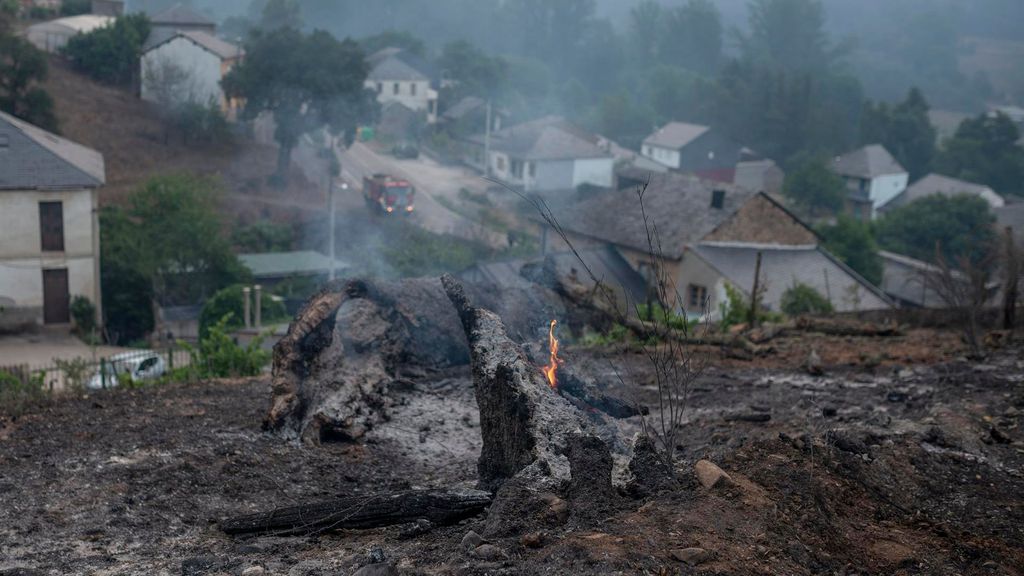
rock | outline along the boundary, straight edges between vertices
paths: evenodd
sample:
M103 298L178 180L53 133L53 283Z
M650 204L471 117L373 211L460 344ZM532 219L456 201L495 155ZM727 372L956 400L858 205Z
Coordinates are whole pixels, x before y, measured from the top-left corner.
M638 434L634 440L633 453L627 468L634 478L626 488L629 494L637 498L644 498L653 494L671 489L677 484L672 468L667 464L658 452L656 445L645 434Z
M385 552L380 546L374 545L369 549L368 555L369 563L374 564L379 564L385 562L386 558Z
M521 536L520 542L524 547L531 548L540 548L544 546L544 532L532 532Z
M200 576L212 572L221 564L217 558L209 556L198 556L187 559L183 561L181 570L182 576Z
M399 576L399 571L394 565L387 563L377 563L364 566L354 573L353 576Z
M823 362L821 358L817 353L816 349L812 348L805 363L805 367L808 373L814 376L820 376L824 374Z
M485 561L492 562L504 560L508 558L508 555L500 548L492 544L482 544L474 549L471 553L475 558Z
M548 520L558 524L562 524L568 519L569 511L568 503L563 499L553 494L542 494L541 496L547 503L546 515Z
M415 522L406 524L400 529L399 538L404 539L408 539L423 535L433 530L435 524L429 520L420 518Z
M990 435L992 439L996 442L1000 444L1008 444L1012 442L1011 438L998 428L994 426L990 428Z
M470 551L480 546L486 542L479 534L472 530L471 530L465 534L461 542L461 546L467 551Z
M697 547L688 547L690 548L676 549L670 551L671 556L678 561L692 565L696 565L712 560L713 554L705 549Z
M241 576L263 576L266 574L266 570L261 566L252 566L247 568L242 571Z
M713 463L707 460L700 460L695 465L695 473L698 480L704 488L709 490L721 487L727 487L733 485L731 477L719 467Z

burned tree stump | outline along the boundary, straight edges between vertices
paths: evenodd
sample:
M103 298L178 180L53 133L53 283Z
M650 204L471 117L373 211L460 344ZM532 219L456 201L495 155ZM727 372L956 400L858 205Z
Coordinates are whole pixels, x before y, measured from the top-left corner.
M273 533L279 535L312 534L333 530L377 528L424 520L437 524L450 524L479 513L491 503L491 494L485 491L465 489L443 489L439 490L414 490L385 494L343 498L317 503L279 508L269 512L244 515L221 521L220 528L227 534L262 533Z
M330 284L307 303L292 322L287 333L275 346L272 374L272 406L264 422L264 428L289 438L300 438L309 443L333 440L355 440L386 417L391 400L387 387L406 369L428 369L468 363L468 351L458 318L453 312L439 282L432 279L411 279L393 282L350 281L344 284Z
M539 483L549 480L558 486L570 480L570 470L566 454L568 437L575 432L591 432L591 425L582 413L568 401L549 387L539 367L530 362L522 348L510 339L500 318L492 312L471 305L461 284L446 274L441 282L461 320L469 343L475 391L480 417L483 446L478 462L478 474L481 488L493 490L512 477L525 474L536 478Z

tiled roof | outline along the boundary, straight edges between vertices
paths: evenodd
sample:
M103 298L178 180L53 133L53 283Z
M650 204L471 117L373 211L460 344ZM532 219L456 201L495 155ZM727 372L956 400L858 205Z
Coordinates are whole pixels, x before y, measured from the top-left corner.
M94 188L105 184L105 172L103 156L96 151L55 135L0 111L0 189L49 189Z
M644 140L643 144L650 145L676 150L685 146L697 139L709 130L710 127L680 122L670 122L656 131Z
M223 40L203 31L171 31L159 30L152 33L142 52L148 52L178 37L183 37L222 59L227 60L240 57L243 53L243 48Z
M396 55L391 55L381 60L374 64L367 77L370 81L424 81L429 80L429 77L401 59Z
M607 158L611 155L598 145L599 139L596 135L587 132L558 116L549 116L505 128L491 134L490 150L506 153L513 158L525 160L554 160L584 158ZM484 135L475 135L470 140L483 145Z
M182 4L176 4L167 10L149 18L152 23L159 26L180 25L205 26L216 26L215 22L205 16Z
M938 174L933 173L925 176L912 184L903 192L884 205L881 210L887 210L908 204L918 199L936 195L951 196L959 194L964 194L981 197L994 208L1001 206L1005 203L1004 199L987 186L981 185Z
M836 158L833 163L833 170L840 175L869 179L875 178L879 176L905 173L906 171L882 145L874 144L844 154Z

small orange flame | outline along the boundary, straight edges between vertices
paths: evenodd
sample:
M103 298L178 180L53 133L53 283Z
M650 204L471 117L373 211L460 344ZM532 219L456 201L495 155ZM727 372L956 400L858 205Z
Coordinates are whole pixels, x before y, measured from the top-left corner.
M559 342L554 333L557 321L552 319L550 323L549 332L549 349L550 353L549 364L541 369L547 379L552 389L557 388L557 369L562 362L558 357Z

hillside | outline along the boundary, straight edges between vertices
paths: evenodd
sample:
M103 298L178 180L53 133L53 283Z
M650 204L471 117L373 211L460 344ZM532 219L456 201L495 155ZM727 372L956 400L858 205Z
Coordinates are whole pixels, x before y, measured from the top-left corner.
M232 198L243 196L255 201L296 200L320 198L315 189L294 169L289 190L276 190L266 186L266 177L272 173L276 162L276 148L240 139L231 144L219 146L185 144L176 136L165 141L165 127L153 106L139 99L129 91L100 84L74 71L61 58L51 57L49 78L44 86L54 98L62 135L100 151L105 157L108 184L101 192L101 204L120 203L132 189L151 175L184 171L221 176Z

